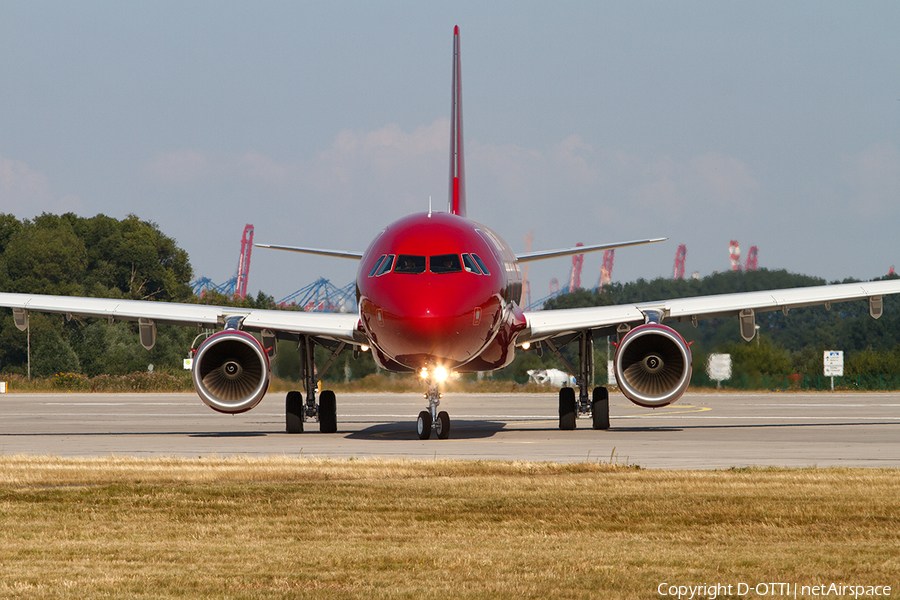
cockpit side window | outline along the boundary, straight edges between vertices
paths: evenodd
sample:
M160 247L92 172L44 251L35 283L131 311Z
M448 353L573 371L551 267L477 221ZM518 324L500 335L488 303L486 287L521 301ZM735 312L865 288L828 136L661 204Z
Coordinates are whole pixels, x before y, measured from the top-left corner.
M375 275L379 268L385 260L386 259L386 255L382 255L376 262L372 269L371 270L368 276L372 277Z
M426 264L426 260L425 256L409 255L399 255L397 258L397 265L394 270L395 273L410 274L420 274L425 272Z
M392 266L393 266L395 255L391 254L386 256L385 260L375 274L376 276L380 276L386 273L390 272Z
M469 254L465 253L462 256L463 266L466 271L476 274L480 275L481 271L477 264Z
M441 274L459 272L463 271L459 254L446 254L444 255L435 255L429 257L429 272L437 274Z
M490 271L489 271L480 257L477 254L473 253L471 255L481 269L482 273L486 275L490 275Z

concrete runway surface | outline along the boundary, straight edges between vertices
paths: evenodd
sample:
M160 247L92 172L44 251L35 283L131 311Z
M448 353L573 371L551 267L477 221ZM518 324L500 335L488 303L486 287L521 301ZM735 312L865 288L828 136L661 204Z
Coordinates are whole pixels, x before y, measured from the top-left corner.
M270 393L255 410L239 415L221 415L208 408L193 394L0 394L0 453L72 456L125 455L141 456L260 455L300 455L310 457L376 457L422 459L447 458L573 462L611 460L648 468L687 469L718 469L749 466L839 466L900 467L900 393L689 393L674 405L653 411L634 406L619 394L611 395L611 430L592 431L589 420L579 420L576 431L558 430L558 400L553 390L545 394L445 394L441 407L451 415L451 435L449 440L419 440L415 432L415 417L426 406L421 394L338 394L338 434L319 434L317 423L306 423L306 434L284 434L284 393Z

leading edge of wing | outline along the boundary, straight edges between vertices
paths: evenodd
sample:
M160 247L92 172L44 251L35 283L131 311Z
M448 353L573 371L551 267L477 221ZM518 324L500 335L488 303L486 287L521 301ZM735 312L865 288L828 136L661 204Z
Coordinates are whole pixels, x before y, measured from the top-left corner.
M644 322L644 311L654 310L661 313L664 321L687 321L737 315L743 310L750 309L761 312L864 299L877 296L900 294L900 280L879 281L750 292L694 297L621 305L525 312L527 327L518 337L518 343L540 340L566 333L614 326L624 323Z
M364 256L362 252L335 250L309 248L278 245L262 244L253 244L256 247L311 254L350 259L359 260Z
M359 316L352 313L321 313L264 309L250 309L208 305L79 297L0 293L0 307L16 308L31 312L61 313L70 316L103 318L111 320L136 321L143 318L156 322L187 326L198 326L213 329L224 327L226 320L232 317L242 317L242 328L250 330L266 329L328 338L349 343L357 343L361 341L357 332Z
M243 320L243 329L258 330L266 329L327 338L348 343L366 345L370 342L359 331L359 316L354 313L330 313L272 310L251 310Z
M667 238L655 238L614 243L599 244L573 247L562 249L543 251L529 252L516 255L517 261L521 263L552 258L574 255L590 252L632 246L661 242L667 240Z

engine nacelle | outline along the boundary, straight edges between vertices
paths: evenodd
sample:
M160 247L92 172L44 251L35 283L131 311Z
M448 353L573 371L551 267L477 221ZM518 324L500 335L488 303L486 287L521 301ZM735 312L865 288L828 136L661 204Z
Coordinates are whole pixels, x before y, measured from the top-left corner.
M689 384L692 371L692 356L688 345L678 333L669 327L654 322L634 328L620 341L615 354L614 367L619 388L627 398L637 405L650 408L666 406L678 400L686 390Z
M203 402L216 411L227 413L239 413L247 411L255 407L266 393L269 382L269 359L268 355L258 340L248 333L238 330L227 330L212 335L199 347L193 361L192 378L196 390Z

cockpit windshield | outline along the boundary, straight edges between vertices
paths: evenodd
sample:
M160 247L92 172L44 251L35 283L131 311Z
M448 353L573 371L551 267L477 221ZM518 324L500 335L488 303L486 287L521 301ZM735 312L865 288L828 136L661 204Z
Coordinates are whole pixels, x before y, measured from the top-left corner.
M464 269L469 272L480 275L482 273L480 269L472 257L469 254L465 253L461 255L462 257Z
M420 274L425 272L426 264L426 260L425 256L409 255L398 255L397 259L397 263L394 269L394 273L409 274Z
M439 274L459 272L463 271L460 259L459 254L448 254L444 255L435 255L429 257L429 271L432 273Z
M387 255L382 262L380 259L379 262L380 266L377 266L377 270L373 269L375 276L381 276L390 271L394 261L395 255Z
M473 253L471 255L478 265L484 275L490 275L490 272L481 258L477 254Z
M434 255L427 257L428 272L435 274L455 273L464 271L478 275L486 275L490 274L480 257L473 253L463 253L462 255L454 254ZM378 277L391 272L401 274L421 274L426 272L426 257L419 255L397 255L389 254L380 256L369 272L369 277Z
M386 259L386 255L382 255L376 262L369 273L369 277L373 277Z

